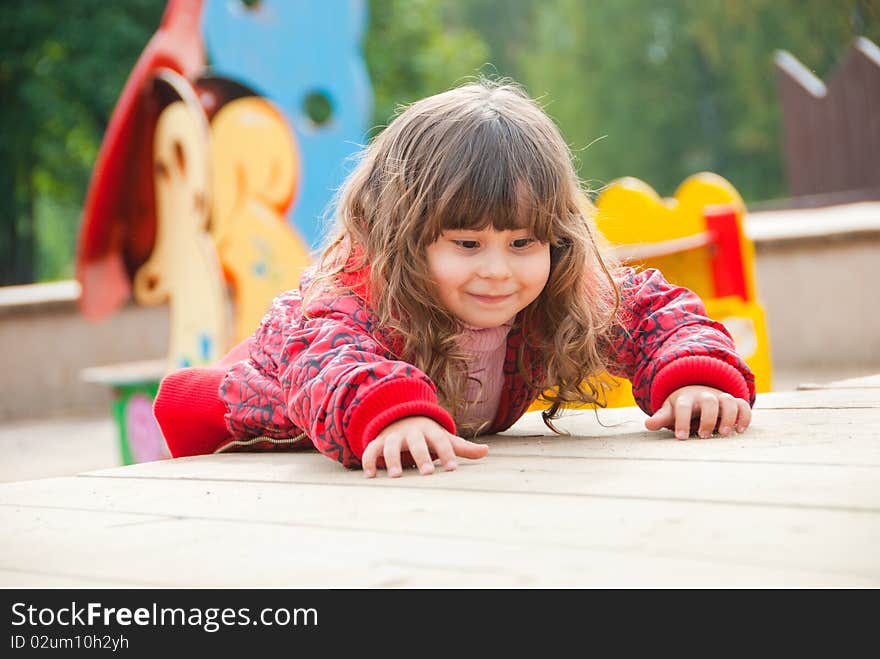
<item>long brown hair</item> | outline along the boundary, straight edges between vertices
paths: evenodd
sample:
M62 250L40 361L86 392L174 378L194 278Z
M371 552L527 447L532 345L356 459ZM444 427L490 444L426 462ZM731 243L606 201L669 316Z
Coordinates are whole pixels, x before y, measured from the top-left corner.
M619 297L603 247L592 218L593 208L574 170L569 149L550 117L514 83L481 80L421 100L405 108L367 148L336 198L335 228L306 297L339 283L339 274L370 265L369 289L372 307L380 326L399 336L403 347L398 356L424 371L437 386L442 400L457 419L466 406L467 357L457 347L463 329L460 321L437 302L436 286L429 277L425 248L448 229L528 229L537 239L551 246L551 272L544 290L514 321L524 331L524 346L537 356L542 380L535 383L520 351L518 368L531 385L548 391L544 396L551 406L543 415L548 426L564 403L604 403L603 387L594 377L605 369L608 337L614 326ZM356 263L351 260L354 253L363 255Z

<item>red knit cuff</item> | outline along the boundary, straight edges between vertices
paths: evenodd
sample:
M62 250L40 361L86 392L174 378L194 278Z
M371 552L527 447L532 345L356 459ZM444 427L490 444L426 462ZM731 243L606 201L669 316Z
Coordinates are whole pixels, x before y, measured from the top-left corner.
M651 391L651 414L657 411L671 393L682 387L692 385L701 385L713 387L729 393L735 397L750 401L751 397L749 387L744 377L737 368L717 358L703 355L683 357L672 362L660 370L654 378Z
M437 403L436 395L430 386L421 380L409 379L398 379L389 381L370 390L364 398L360 400L353 410L347 426L347 434L352 452L360 459L367 445L389 424L402 418L413 416L425 416L433 419L451 433L456 433L454 421L449 413Z
M207 368L191 367L178 370L168 375L161 381L153 407L154 413L172 457L180 457L213 453L216 447L230 436L225 420L228 409L219 394L219 387L226 373L223 368Z

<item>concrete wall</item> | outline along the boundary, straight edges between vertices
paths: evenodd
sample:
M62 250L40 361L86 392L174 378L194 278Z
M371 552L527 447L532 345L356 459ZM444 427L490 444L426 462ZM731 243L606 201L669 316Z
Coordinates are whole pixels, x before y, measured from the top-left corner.
M829 367L842 371L880 372L880 202L861 202L818 208L751 213L746 219L745 232L753 239L756 250L756 274L758 293L767 314L774 370L819 370Z
M845 368L876 365L875 372L880 372L880 234L849 238L756 243L756 275L759 296L767 314L772 360L775 369L825 367Z
M54 297L36 295L43 298L9 304L7 295L7 304L0 305L0 422L16 418L38 418L73 412L110 412L111 391L109 387L83 382L80 371L89 367L132 361L162 358L168 353L168 315L166 306L149 308L129 305L101 322L94 323L87 321L79 314L75 300L68 295ZM39 289L35 287L0 288L0 297L12 289Z

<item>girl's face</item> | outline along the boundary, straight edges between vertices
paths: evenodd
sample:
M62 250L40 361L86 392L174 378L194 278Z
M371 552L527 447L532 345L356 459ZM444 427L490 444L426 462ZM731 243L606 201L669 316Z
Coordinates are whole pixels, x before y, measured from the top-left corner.
M431 278L436 283L439 299L446 308L465 324L482 328L497 327L506 323L538 297L548 280L550 271L550 244L538 242L527 230L512 230L498 231L490 226L481 230L447 230L427 248L427 259Z

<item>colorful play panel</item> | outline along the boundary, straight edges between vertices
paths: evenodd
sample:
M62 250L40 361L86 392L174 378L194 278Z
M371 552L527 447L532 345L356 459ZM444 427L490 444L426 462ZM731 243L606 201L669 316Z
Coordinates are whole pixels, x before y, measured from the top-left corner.
M596 201L598 227L624 262L642 268L658 268L670 282L691 289L704 300L710 317L723 323L733 337L738 350L755 374L757 392L766 392L771 390L771 365L764 310L756 297L754 243L745 235L743 221L746 208L741 196L727 180L715 173L703 172L685 179L671 199L663 199L649 186L638 179L628 178L617 180L604 189Z
M599 229L623 264L639 268L658 268L671 283L690 288L705 301L708 316L723 323L733 338L738 350L755 374L757 392L766 392L771 390L771 361L764 309L756 297L754 244L744 233L743 223L746 207L740 195L728 181L717 174L702 171L681 183L673 198L663 199L644 181L630 177L615 180L601 192L596 201L596 218ZM601 378L613 384L606 394L609 408L635 405L630 381L605 374ZM530 409L542 409L546 404L537 403Z
M82 290L79 307L86 318L99 321L133 297L139 305L169 305L169 344L167 364L135 391L127 379L131 364L105 367L99 380L114 389L114 416L119 419L121 453L126 463L158 454L137 450L131 437L154 437L159 431L148 409L161 376L170 369L211 363L256 329L276 294L296 286L302 270L308 265L321 219L315 208L329 203L344 160L364 137L370 102L369 85L358 48L365 21L365 3L334 0L312 6L267 0L252 5L214 0L169 0L161 25L138 60L114 110L92 173L80 230L76 271ZM331 113L320 122L309 118L306 110L317 96L331 104ZM214 68L206 69L205 36ZM309 207L293 216L291 210L305 201ZM253 58L260 50L273 56ZM295 32L308 38L290 39Z
M105 367L94 367L86 369L81 373L81 378L87 382L108 387L112 390L111 413L116 423L120 461L126 465L163 459L171 457L152 412L152 403L155 398L159 381L166 370L166 360L154 361L133 362Z

